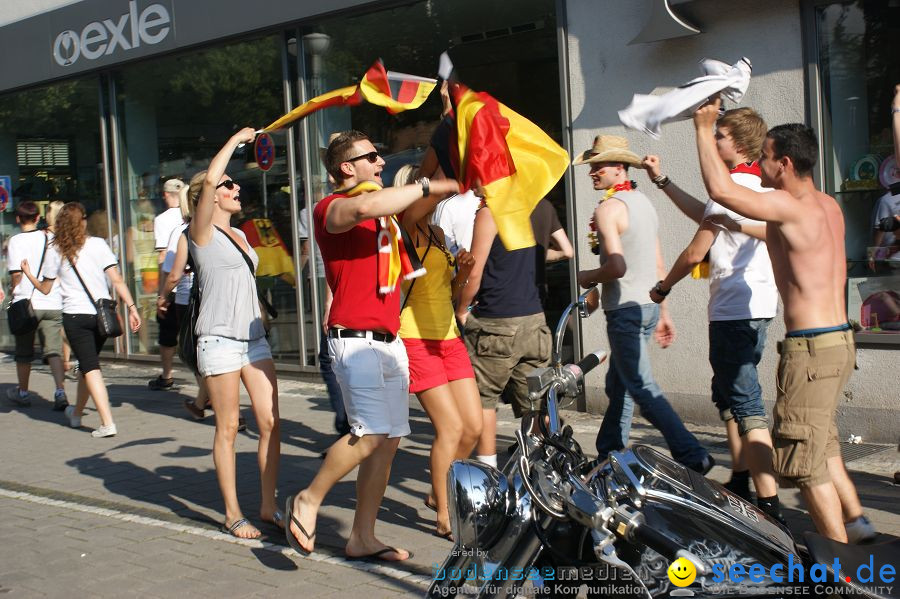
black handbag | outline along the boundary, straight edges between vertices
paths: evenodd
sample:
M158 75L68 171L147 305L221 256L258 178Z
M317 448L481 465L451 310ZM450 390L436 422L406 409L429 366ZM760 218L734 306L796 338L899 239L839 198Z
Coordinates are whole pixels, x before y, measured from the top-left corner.
M185 314L180 326L178 342L178 354L181 361L195 373L199 374L198 366L196 324L199 316L200 306L199 277L189 249L187 263L194 275L193 281ZM184 233L186 236L189 229L185 229Z
M103 298L98 300L94 299L77 270L74 264L69 260L70 265L72 269L95 308L97 313L97 327L100 335L107 338L113 338L121 336L124 332L117 313L117 300Z
M28 334L34 332L38 326L38 320L31 304L31 298L10 303L7 309L8 324L11 333L16 336ZM47 237L45 233L45 242L38 270L35 278L40 278L40 274L46 253L48 242ZM33 297L34 289L31 296Z

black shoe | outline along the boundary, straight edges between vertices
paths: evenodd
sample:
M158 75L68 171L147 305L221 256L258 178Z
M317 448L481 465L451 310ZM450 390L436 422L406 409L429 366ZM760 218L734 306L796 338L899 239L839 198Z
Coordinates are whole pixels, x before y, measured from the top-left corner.
M149 389L154 390L166 390L172 388L174 385L174 379L170 378L166 379L159 375L158 377L149 381L148 384Z
M714 459L711 455L707 454L701 462L693 464L685 464L685 466L703 475L705 475L714 467L716 463Z
M772 506L770 505L766 505L765 502L761 502L757 501L757 507L766 514L766 515L780 523L785 529L788 529L788 525L779 505Z
M69 406L69 402L67 401L67 397L64 391L58 390L54 395L54 402L53 411L63 411Z
M750 503L753 503L752 496L749 485L749 481L742 481L738 482L733 478L723 485L725 489L738 496L742 499Z
M245 431L247 427L246 420L243 416L240 416L239 418L237 430L240 432L241 431Z

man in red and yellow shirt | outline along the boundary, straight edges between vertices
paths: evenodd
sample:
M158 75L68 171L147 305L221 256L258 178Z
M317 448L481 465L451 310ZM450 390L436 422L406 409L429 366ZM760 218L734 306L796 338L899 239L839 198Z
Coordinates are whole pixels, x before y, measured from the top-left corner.
M365 558L400 562L410 557L409 551L386 546L374 536L375 520L387 483L390 466L402 436L408 435L408 362L402 342L396 337L399 328L400 294L396 291L382 293L378 270L379 229L376 220L405 210L429 212L443 196L460 191L455 180L421 181L410 185L381 189L381 172L385 162L366 135L355 130L339 134L329 145L325 158L326 169L339 186L339 191L318 202L314 210L315 238L322 253L327 281L334 297L328 318L328 347L334 371L340 384L351 430L331 447L319 471L309 487L286 501L287 539L295 550L309 553L314 547L316 514L328 491L358 465L356 514L345 551L349 558ZM375 191L358 193L361 184L374 184Z

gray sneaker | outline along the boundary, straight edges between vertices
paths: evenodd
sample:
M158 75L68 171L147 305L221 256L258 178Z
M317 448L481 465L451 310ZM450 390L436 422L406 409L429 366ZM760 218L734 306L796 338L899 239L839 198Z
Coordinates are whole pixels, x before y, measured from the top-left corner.
M16 405L24 407L31 405L30 393L26 392L24 396L21 394L18 385L7 389L6 395L9 400Z

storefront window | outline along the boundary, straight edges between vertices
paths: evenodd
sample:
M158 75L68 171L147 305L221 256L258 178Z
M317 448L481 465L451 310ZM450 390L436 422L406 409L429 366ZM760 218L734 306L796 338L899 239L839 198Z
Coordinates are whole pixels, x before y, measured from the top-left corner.
M120 193L127 275L146 326L130 340L132 353L155 353L157 349L156 301L159 279L152 219L164 211L163 186L166 180L177 177L187 183L193 175L204 169L233 132L243 126L263 127L284 113L281 53L278 35L206 50L188 55L151 61L122 69L116 78L121 174ZM243 230L261 258L256 282L279 312L269 339L276 361L298 362L296 283L290 210L290 194L283 136L275 136L276 160L270 171L264 172L256 164L252 144L236 152L226 170L241 186L242 212L233 218L232 225Z
M900 170L893 154L890 107L895 83L900 82L900 6L894 2L859 0L855 2L827 4L816 9L818 46L822 87L824 188L838 199L845 213L848 266L848 318L858 329L861 341L898 343L900 339L900 235L877 230L876 225L881 216L900 213Z
M539 125L555 140L562 140L555 2L549 0L529 0L513 3L469 0L431 1L406 5L361 16L346 15L317 22L314 29L305 30L300 43L306 62L306 88L309 96L357 82L373 61L380 57L388 70L434 78L440 54L448 49L459 80L475 90L485 91ZM441 114L440 95L436 91L420 109L391 116L383 109L364 104L350 109L329 108L308 118L309 146L315 154L309 157L313 171L313 201L327 195L329 187L324 167L318 154L333 133L353 128L367 133L386 159L383 180L387 185L401 166L420 162ZM569 299L569 268L566 262L548 265L549 296L546 316L552 325ZM549 196L563 225L568 220L562 183Z
M102 164L99 125L99 86L97 77L91 77L0 96L0 177L9 177L8 201L0 213L0 234L4 248L0 278L5 289L9 289L5 247L9 237L19 232L13 212L17 202L28 200L38 203L42 216L49 202L56 200L81 202L91 214L103 208ZM0 319L0 346L11 347L14 339L8 333L6 317Z

